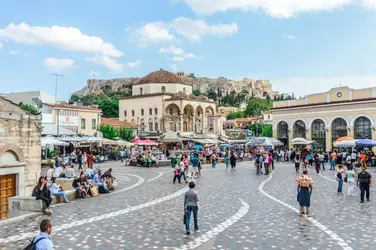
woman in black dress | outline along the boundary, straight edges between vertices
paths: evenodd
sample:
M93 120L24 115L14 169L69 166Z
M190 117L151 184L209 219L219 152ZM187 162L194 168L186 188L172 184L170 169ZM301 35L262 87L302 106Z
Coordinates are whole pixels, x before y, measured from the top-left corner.
M47 187L47 178L43 176L41 176L36 187L36 199L39 200L43 200L44 203L46 207L45 212L49 214L52 214L51 205L52 200L50 191Z

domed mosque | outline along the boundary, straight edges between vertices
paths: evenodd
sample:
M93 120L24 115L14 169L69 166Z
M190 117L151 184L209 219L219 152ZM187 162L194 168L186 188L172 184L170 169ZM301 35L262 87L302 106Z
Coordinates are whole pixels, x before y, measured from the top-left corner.
M153 72L140 79L137 83L132 86L132 96L128 97L124 97L119 100L119 120L127 121L141 125L141 129L148 132L157 132L161 133L168 132L180 132L209 133L218 134L221 130L220 120L216 113L217 111L216 103L205 96L196 96L192 94L192 85L186 82L178 75L162 69L161 70Z

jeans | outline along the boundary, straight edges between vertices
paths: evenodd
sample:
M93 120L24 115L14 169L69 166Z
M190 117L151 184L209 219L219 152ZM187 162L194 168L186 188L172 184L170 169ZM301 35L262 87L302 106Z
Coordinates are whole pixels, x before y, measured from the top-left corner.
M360 188L360 192L361 190L360 195L361 201L364 201L364 195L366 192L366 197L368 201L370 197L370 189L369 185L360 184L359 186Z
M266 176L269 172L269 164L268 163L264 163L265 173Z
M82 169L82 161L78 161L79 169L78 167L79 170Z
M325 165L324 161L320 161L319 164L322 165L322 169L325 170Z
M335 160L330 160L330 170L335 170L336 162Z
M226 169L228 170L230 163L226 162Z
M338 180L338 190L337 191L338 193L342 193L343 181L344 180Z
M59 191L52 194L57 197L58 196L63 196L63 200L66 202L68 202L68 200L64 191Z
M187 182L186 177L185 171L182 171L181 174L180 178L183 179L184 179L185 182Z
M103 186L103 188L107 190L108 189L107 185L105 181L101 182L99 182L95 184L95 185L99 187Z
M198 207L196 206L187 206L186 217L186 224L185 222L186 227L186 231L189 232L190 232L190 223L191 213L193 210L194 222L194 226L196 231L198 228L198 221L197 217Z

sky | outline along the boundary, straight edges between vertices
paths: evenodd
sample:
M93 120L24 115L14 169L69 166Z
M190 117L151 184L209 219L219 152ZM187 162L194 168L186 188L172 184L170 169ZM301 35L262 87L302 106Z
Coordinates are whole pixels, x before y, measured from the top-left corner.
M123 77L141 77L160 68L172 71L192 72L199 76L216 77L225 77L236 80L247 78L270 80L274 90L284 93L294 93L297 97L328 90L332 87L347 86L354 88L376 87L376 0L166 0L70 0L60 1L40 0L36 2L27 0L3 0L0 9L0 93L39 90L55 94L55 79L53 73L65 75L58 80L57 100L67 100L72 93L84 87L88 78L107 79Z

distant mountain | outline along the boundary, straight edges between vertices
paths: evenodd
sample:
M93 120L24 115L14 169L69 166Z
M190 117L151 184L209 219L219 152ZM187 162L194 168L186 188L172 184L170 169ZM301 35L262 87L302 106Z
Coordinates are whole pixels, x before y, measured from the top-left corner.
M272 86L268 80L257 80L246 78L238 81L225 78L225 77L214 78L202 77L197 77L193 74L185 74L181 72L176 74L184 79L184 81L192 85L194 90L198 90L204 94L211 92L221 93L222 96L233 91L239 93L245 89L250 97L251 95L262 98L268 97L273 98L279 93L272 90ZM80 96L85 96L90 93L102 93L103 89L111 87L113 91L121 91L130 87L142 78L118 78L106 80L100 79L91 79L87 80L87 86L75 93Z

